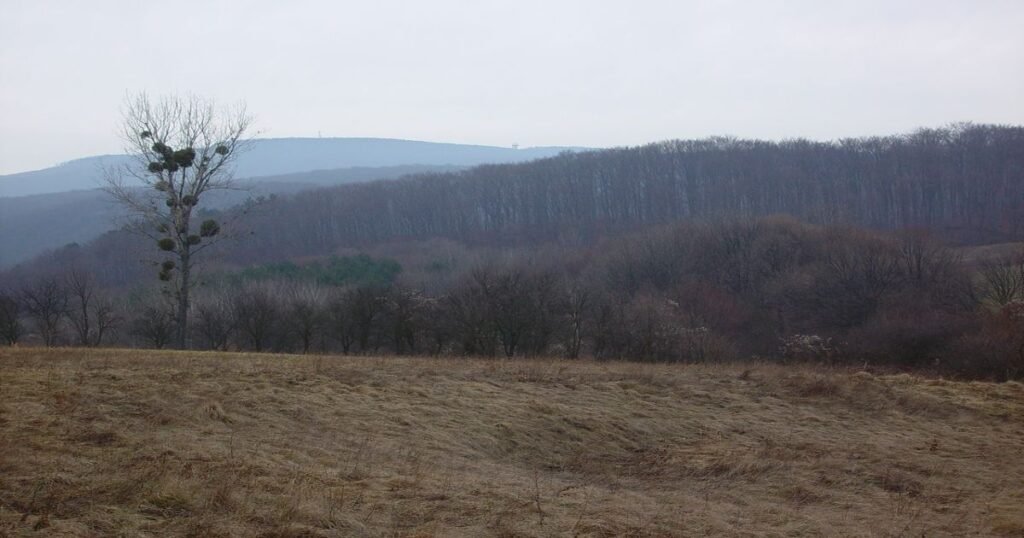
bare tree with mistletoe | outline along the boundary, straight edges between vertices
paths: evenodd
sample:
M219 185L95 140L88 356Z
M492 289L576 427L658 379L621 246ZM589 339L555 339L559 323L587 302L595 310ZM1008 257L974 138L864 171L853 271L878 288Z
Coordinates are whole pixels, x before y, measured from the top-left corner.
M143 93L127 97L123 112L122 133L128 154L134 157L127 165L108 171L105 190L130 214L132 230L152 239L161 254L158 277L167 284L165 289L173 299L175 314L175 346L185 348L187 344L190 293L195 284L194 271L197 255L224 237L220 222L213 219L198 221L196 209L209 192L236 188L232 169L236 158L247 146L247 135L253 120L242 105L232 108L219 107L212 101L193 96L175 96L153 99Z

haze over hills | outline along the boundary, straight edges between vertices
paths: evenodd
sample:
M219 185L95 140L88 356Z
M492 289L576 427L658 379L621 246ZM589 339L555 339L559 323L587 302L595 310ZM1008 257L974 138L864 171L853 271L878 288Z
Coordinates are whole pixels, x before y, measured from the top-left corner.
M40 253L73 243L85 243L117 227L122 215L118 207L109 200L109 196L99 188L44 194L0 198L0 265L0 269L18 263ZM241 179L247 188L241 190L212 192L203 202L206 209L224 209L242 202L249 197L287 194L315 188L399 177L409 174L456 171L465 168L457 166L401 165L402 166L359 167L305 172Z
M241 178L254 178L319 170L358 167L378 167L412 165L472 166L487 163L507 163L527 161L581 148L559 147L543 147L518 149L490 146L374 138L272 138L254 140L249 150L238 157L235 176ZM101 186L104 167L115 167L129 159L124 155L102 155L76 159L50 168L0 176L0 198L91 189Z
M490 146L367 138L290 138L286 139L258 139L238 160L234 175L249 188L249 192L221 193L203 202L206 208L222 208L241 202L246 196L292 193L311 188L399 177L413 173L449 172L484 163L516 163L554 155L580 148L548 147L515 149ZM39 253L74 242L84 243L117 226L118 211L97 188L102 185L104 169L117 166L130 160L127 155L102 155L73 160L47 169L0 176L0 268L12 265Z
M943 234L945 240L976 244L1021 241L1024 233L1024 127L964 124L940 129L923 129L912 134L828 142L798 141L774 142L721 138L657 143L639 147L572 153L526 163L481 166L458 171L331 187L282 196L249 218L255 234L248 240L223 246L226 261L241 265L329 255L345 248L359 248L399 241L441 238L467 244L504 247L540 243L591 244L608 235L681 221L749 219L784 213L814 224L858 226L877 229L927 228ZM102 250L120 258L128 249L127 238L107 237L102 248L85 248L86 252ZM104 259L98 263L132 272L130 259ZM43 266L49 263L43 258L25 267Z

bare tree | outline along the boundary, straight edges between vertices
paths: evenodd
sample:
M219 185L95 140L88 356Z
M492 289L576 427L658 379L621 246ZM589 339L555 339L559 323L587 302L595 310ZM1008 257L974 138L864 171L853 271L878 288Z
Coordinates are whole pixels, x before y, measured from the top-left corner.
M220 351L227 351L237 327L231 299L222 289L214 292L205 294L195 305L195 316L196 324L194 328L208 347Z
M285 308L287 329L298 339L304 355L309 352L316 337L320 335L326 322L326 290L314 283L309 284L301 283L290 286L286 291L286 303Z
M351 322L355 335L355 339L359 346L359 352L365 354L371 351L376 351L380 344L378 336L379 323L385 312L387 288L377 285L363 285L349 291L346 302L350 309Z
M494 356L497 343L496 333L489 312L489 306L487 297L478 283L480 278L490 278L478 270L465 278L441 300L441 311L446 313L445 317L450 329L450 338L456 342L464 355Z
M141 339L148 345L156 349L162 349L168 345L174 336L175 324L172 311L161 304L146 306L138 317L133 320L130 328L132 334Z
M417 335L422 329L425 324L422 319L424 300L422 293L417 290L401 285L396 285L389 290L385 299L385 318L384 323L388 325L390 330L394 352L398 354L415 353L417 349Z
M0 338L9 345L16 345L22 335L22 328L19 317L21 309L19 302L15 296L4 291L0 291Z
M59 336L61 319L66 315L68 304L68 294L66 288L60 283L56 277L46 277L25 289L22 293L24 308L34 323L36 329L45 346L49 347L55 345Z
M256 352L261 352L272 346L275 338L279 336L282 310L278 290L268 283L257 282L247 285L234 296L233 310L235 318L235 324L242 337L248 341L250 349Z
M67 311L67 317L75 331L78 344L84 346L100 346L105 335L120 322L120 318L116 314L113 304L98 290L93 276L76 268L69 271L65 276L65 284L70 299Z
M134 230L152 239L166 256L160 263L159 278L168 284L176 300L175 345L186 348L190 294L194 284L193 273L196 255L220 238L221 224L211 218L197 224L193 220L195 209L208 192L234 188L231 166L246 144L245 136L253 121L242 106L232 110L216 108L213 102L196 97L170 97L154 100L144 93L129 98L125 106L122 126L127 152L134 157L130 164L108 173L106 189L132 216Z
M352 295L349 290L340 290L332 292L327 306L329 331L341 346L342 353L348 356L356 339L356 333L351 304Z
M565 342L565 357L573 359L579 358L585 334L586 316L592 302L591 292L584 282L578 279L572 279L565 284L561 299L564 303L562 308L564 312L566 329Z
M508 267L482 266L471 272L469 280L465 285L471 288L467 298L475 297L481 302L486 322L481 328L486 331L488 327L493 329L507 359L518 354L536 354L544 351L552 334L556 332L555 327L557 320L555 299L556 281L553 274L547 271L513 265Z
M981 265L980 270L983 286L983 292L987 299L1000 306L1004 306L1013 302L1024 295L1024 251L1014 257L1002 257L984 261Z

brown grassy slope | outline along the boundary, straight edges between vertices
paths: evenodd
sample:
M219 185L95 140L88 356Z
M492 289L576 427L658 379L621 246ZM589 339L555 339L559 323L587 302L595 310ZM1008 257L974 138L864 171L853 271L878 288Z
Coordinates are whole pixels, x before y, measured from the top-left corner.
M850 536L1024 535L1024 387L1019 384L967 383L775 366L686 366L550 361L515 362L387 358L350 358L95 350L0 350L0 535L95 536L126 535L263 536L642 536L705 535Z
M965 247L955 250L962 256L965 263L974 265L990 261L997 261L1003 259L1013 259L1024 251L1024 242L1014 242Z

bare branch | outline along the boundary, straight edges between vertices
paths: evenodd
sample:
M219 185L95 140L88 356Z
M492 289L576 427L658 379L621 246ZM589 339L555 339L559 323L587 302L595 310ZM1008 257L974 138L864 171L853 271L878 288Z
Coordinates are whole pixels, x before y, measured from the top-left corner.
M179 346L185 346L194 256L214 243L221 230L219 222L207 221L194 225L193 212L208 192L235 188L232 168L236 159L247 147L246 134L253 120L242 105L233 108L217 107L213 102L193 95L152 99L145 92L126 98L123 112L122 135L127 153L133 157L127 165L106 171L106 190L129 214L129 229L154 240L167 258L161 264L160 279L170 284L177 299L177 323Z

